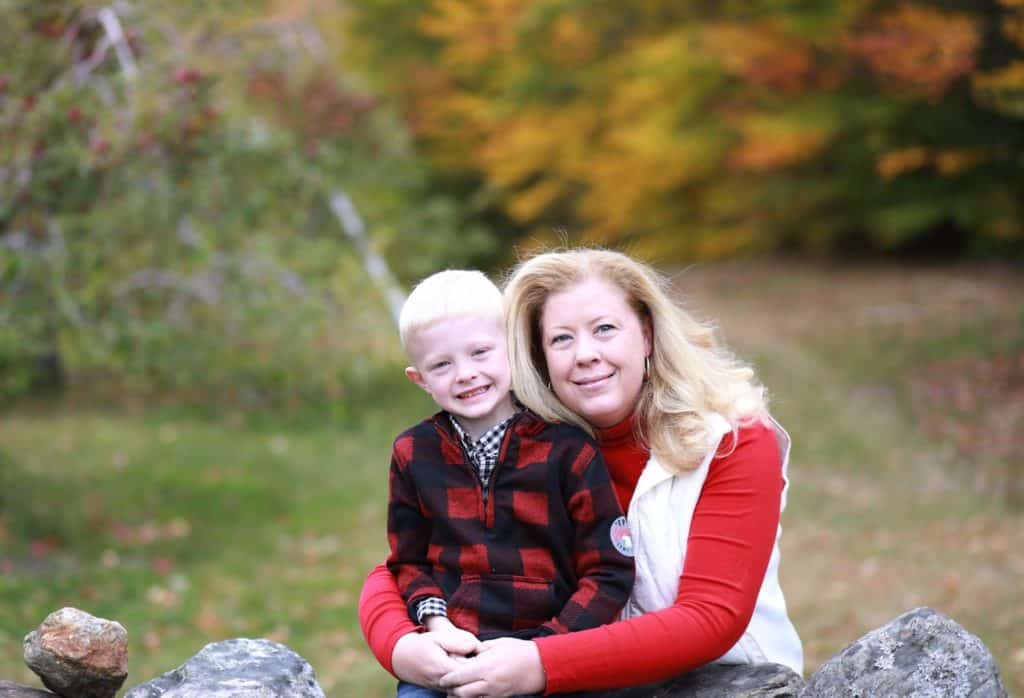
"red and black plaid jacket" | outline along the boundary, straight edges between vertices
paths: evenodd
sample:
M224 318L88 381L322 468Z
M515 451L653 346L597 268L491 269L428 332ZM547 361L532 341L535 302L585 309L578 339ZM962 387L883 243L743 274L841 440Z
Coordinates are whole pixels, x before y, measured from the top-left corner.
M622 512L596 443L575 426L546 423L525 409L513 420L504 437L497 464L485 492L475 468L467 458L444 411L404 431L395 441L391 462L388 537L391 551L387 563L415 620L416 604L430 596L446 598L451 622L483 639L501 636L532 637L589 628L613 621L627 599L634 581L633 560L618 553L611 540L611 524Z

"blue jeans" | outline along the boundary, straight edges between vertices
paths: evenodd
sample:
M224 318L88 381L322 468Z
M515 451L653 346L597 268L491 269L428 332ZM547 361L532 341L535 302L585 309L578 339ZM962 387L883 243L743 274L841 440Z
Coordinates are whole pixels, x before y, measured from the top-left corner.
M399 680L397 689L396 698L445 698L446 694L429 688L409 683Z
M399 680L397 689L396 698L445 698L446 693L433 690L429 688L409 683ZM525 696L522 698L531 698L531 696Z

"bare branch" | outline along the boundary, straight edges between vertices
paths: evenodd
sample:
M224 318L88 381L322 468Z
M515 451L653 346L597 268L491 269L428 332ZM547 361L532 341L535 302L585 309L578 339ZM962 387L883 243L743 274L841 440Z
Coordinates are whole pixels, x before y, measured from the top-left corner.
M134 57L126 39L119 19L113 8L108 6L101 9L98 14L98 18L115 49L115 51L124 73L129 80L133 80L139 72L135 62Z
M93 53L86 59L74 65L74 76L76 85L81 85L85 83L92 72L94 70L105 61L108 50L112 44L108 36L104 36L98 41Z
M364 224L350 199L344 192L336 191L329 196L329 205L346 233L353 242L362 258L364 267L372 280L384 294L389 306L396 327L397 327L401 308L405 301L405 295L392 276L384 258L373 250L366 235Z

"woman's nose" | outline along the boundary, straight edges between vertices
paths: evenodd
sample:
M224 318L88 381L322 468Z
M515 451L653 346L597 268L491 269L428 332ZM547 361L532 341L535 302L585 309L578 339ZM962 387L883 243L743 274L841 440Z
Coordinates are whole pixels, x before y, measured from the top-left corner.
M588 364L593 362L598 359L599 355L596 347L593 341L587 337L583 337L577 340L576 345L575 360L577 364Z

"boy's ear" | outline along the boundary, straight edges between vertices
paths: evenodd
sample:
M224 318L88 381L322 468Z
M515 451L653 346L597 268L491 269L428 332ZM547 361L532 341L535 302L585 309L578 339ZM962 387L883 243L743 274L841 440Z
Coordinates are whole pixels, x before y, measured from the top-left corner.
M409 366L405 368L405 374L408 379L427 392L427 387L421 373L413 366Z

